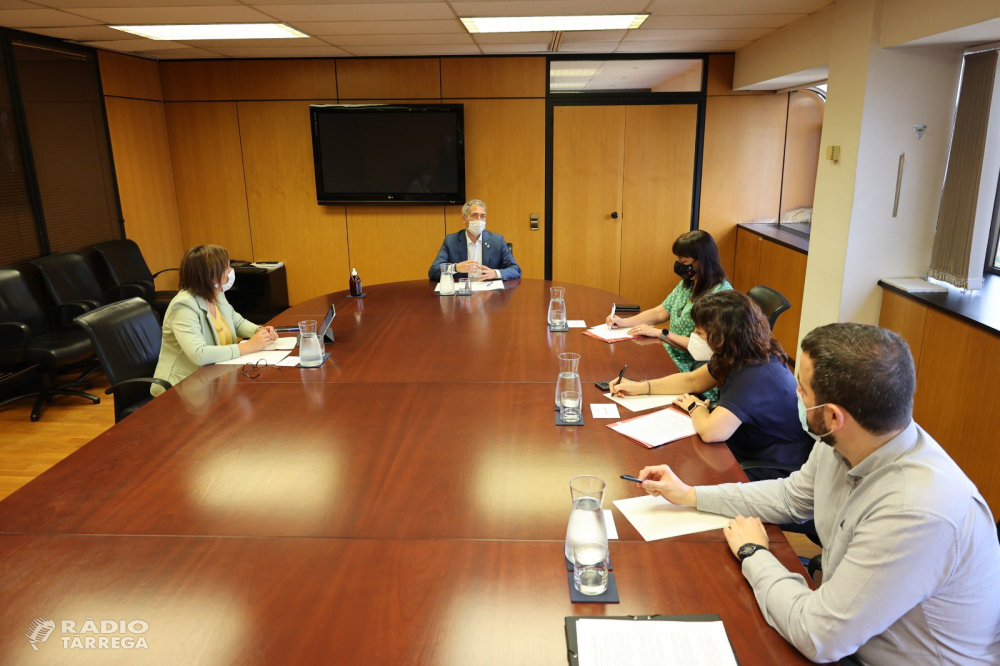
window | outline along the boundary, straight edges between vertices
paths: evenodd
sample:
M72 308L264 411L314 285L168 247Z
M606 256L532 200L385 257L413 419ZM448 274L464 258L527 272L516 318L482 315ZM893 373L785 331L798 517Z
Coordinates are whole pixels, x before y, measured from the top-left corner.
M998 188L995 202L986 263L986 271L995 274L1000 274L1000 241L1000 224L998 224L998 217L1000 217L1000 182L998 182Z

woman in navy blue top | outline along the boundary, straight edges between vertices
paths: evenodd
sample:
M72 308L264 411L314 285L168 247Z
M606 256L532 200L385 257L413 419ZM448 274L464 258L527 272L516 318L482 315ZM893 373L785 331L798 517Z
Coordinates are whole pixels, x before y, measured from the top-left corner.
M800 424L797 410L796 381L788 366L789 358L778 341L773 338L768 322L757 305L744 294L732 290L706 295L696 302L691 313L696 328L690 338L689 351L695 359L709 362L692 371L644 381L611 381L611 389L616 395L681 394L674 404L691 414L695 429L705 442L725 441L739 462L779 463L799 468L807 459L813 443ZM786 476L791 472L765 468L745 470L751 480ZM716 387L720 388L720 399L713 407L693 395Z

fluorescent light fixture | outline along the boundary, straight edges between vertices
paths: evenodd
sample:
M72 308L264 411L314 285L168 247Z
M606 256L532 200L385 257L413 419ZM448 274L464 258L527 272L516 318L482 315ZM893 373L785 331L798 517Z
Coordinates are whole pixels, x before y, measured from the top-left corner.
M588 85L589 81L584 81L580 82L552 82L550 85L550 90L579 90L584 89Z
M111 28L150 39L155 40L186 41L238 39L280 39L305 38L309 36L282 23L239 23L237 24L186 24L164 25L112 25Z
M552 77L592 77L598 73L599 68L585 68L587 69L576 68L558 69L553 67L550 72Z
M650 14L625 14L619 15L538 16L508 17L473 17L460 19L470 33L506 33L529 32L570 31L612 30L634 29L639 27Z

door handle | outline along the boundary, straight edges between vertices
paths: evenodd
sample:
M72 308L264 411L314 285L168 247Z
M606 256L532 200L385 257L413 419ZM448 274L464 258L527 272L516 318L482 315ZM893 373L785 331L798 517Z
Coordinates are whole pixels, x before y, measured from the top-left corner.
M618 219L619 216L617 212L612 212L611 214L611 218L614 219Z

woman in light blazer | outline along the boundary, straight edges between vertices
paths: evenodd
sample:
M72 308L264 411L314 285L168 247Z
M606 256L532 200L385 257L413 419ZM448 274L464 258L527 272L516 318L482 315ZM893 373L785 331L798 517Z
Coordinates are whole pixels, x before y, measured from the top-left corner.
M278 337L273 327L262 327L247 321L228 304L224 294L235 283L235 274L229 263L229 254L224 248L214 245L203 245L190 248L180 263L180 290L170 303L163 320L163 334L160 354L154 376L175 385L190 375L200 366L211 364L261 350ZM162 387L153 385L150 392L155 396L165 391Z

